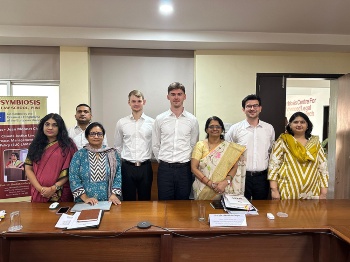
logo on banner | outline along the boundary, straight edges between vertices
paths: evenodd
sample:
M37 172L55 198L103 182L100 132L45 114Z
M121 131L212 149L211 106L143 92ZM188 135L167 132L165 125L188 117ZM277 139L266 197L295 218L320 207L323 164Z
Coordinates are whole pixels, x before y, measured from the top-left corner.
M4 112L0 112L0 122L6 122L6 113Z

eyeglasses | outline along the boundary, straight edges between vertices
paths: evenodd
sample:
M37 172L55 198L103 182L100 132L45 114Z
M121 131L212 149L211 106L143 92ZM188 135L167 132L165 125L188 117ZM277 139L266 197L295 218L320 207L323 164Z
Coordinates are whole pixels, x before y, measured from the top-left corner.
M256 109L261 106L259 104L255 104L253 105L246 105L245 108L248 109L252 108Z
M103 132L90 132L89 135L91 137L95 137L97 135L99 137L103 137Z
M207 127L210 129L221 129L222 127L218 125L212 125Z

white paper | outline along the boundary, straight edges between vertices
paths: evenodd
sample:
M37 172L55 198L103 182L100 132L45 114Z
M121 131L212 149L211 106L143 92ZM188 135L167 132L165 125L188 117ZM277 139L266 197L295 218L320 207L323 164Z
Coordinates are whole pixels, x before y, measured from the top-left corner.
M246 210L250 210L254 208L250 202L243 196L239 195L225 194L224 197L225 206L231 208L237 208Z
M259 215L258 211L254 210L241 210L243 211L229 210L225 209L225 211L229 214L238 214L253 215Z
M69 215L64 213L64 214L61 215L58 221L55 226L57 228L67 228L69 225L73 217L73 215Z
M210 227L222 227L241 226L247 226L246 217L244 214L209 214L209 217Z
M93 227L99 225L101 218L102 210L99 215L98 220L92 221L82 222L78 222L77 220L81 212L77 212L74 214L72 219L67 229L74 229L78 228Z
M62 214L55 226L56 228L69 229L76 229L90 227L94 227L98 225L99 225L102 215L102 210L99 215L98 220L85 222L78 222L77 220L81 212L75 212L74 215L72 215Z

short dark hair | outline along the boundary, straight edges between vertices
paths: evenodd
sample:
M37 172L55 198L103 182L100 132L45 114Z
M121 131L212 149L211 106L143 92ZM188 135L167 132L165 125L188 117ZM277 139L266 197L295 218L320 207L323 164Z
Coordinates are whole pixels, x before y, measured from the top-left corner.
M83 107L88 107L91 113L91 107L89 105L85 104L79 104L78 106L77 104L76 110L77 112L78 107L85 106Z
M16 156L17 160L19 160L19 154L17 152L13 152L12 151L11 156L14 155Z
M250 100L258 100L259 104L260 107L261 105L261 98L255 94L253 94L246 96L242 101L242 108L245 108L246 102Z
M220 139L224 139L225 128L223 122L220 118L216 116L211 116L213 117L208 118L205 125L205 129L204 129L206 133L207 133L206 138L210 137L209 136L207 132L206 131L208 129L209 125L212 120L218 121L220 126L221 126L222 132L220 135Z
M85 131L85 136L87 140L89 135L89 134L92 128L96 127L96 126L101 128L102 132L103 132L103 136L105 136L105 130L102 124L98 122L94 122L89 125L88 126Z
M301 117L306 121L308 126L306 131L305 134L305 138L307 139L311 137L311 133L313 129L313 125L312 123L306 114L302 112L296 112L290 117L289 122L286 128L286 131L290 134L294 136L294 134L290 127L290 123L297 117Z
M185 94L185 89L184 85L178 82L174 82L170 84L168 88L168 95L172 90L181 89Z

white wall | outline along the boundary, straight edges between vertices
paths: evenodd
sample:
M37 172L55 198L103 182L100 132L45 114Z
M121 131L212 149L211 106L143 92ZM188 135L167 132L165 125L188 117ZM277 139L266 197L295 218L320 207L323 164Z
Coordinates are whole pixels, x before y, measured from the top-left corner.
M136 88L144 94L146 101L144 108L144 113L153 118L170 108L170 104L167 98L167 87L174 81L180 82L186 87L186 100L184 104L186 110L193 113L193 78L193 69L194 65L193 52L189 52L185 57L173 57L182 53L174 51L168 51L174 56L156 56L152 53L146 51L140 54L125 49L126 54L116 53L111 50L96 50L91 49L91 103L93 114L93 119L102 123L105 127L109 146L114 146L114 134L117 121L121 118L131 114L131 110L128 104L128 93Z
M203 138L203 129L206 119L213 115L219 116L224 122L235 123L243 119L246 116L242 113L241 101L245 96L256 92L256 73L305 73L344 74L350 72L350 53L282 52L217 51L204 50L195 52L195 113L199 121L201 133L201 138ZM264 101L262 101L262 111L264 108Z
M78 104L85 103L90 104L89 68L89 51L87 47L61 47L60 50L60 113L66 124L67 128L75 125L76 121L74 116L76 107Z

